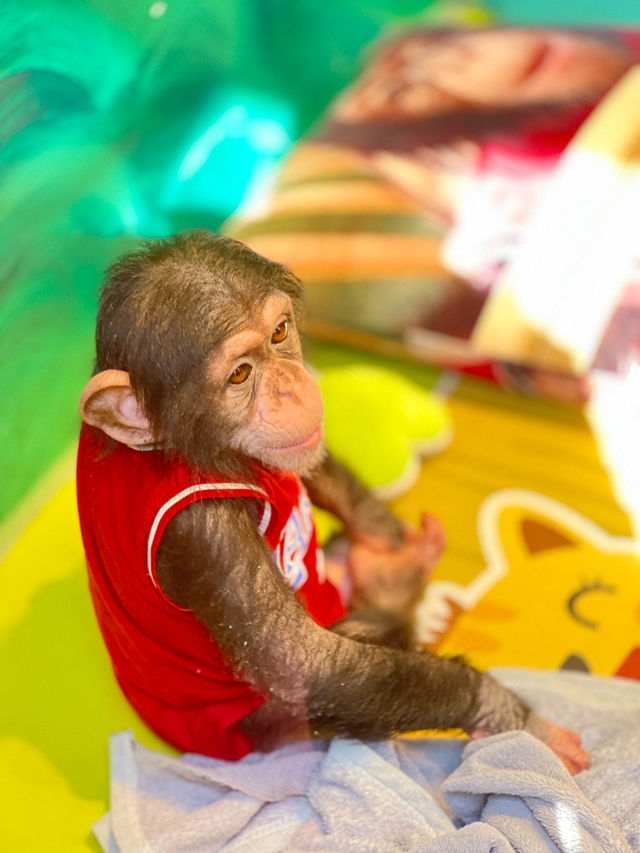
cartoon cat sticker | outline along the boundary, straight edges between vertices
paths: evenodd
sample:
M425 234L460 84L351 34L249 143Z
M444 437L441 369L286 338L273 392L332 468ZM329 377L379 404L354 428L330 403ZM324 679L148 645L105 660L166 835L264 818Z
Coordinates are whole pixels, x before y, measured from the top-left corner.
M422 640L441 654L465 654L475 666L522 665L550 669L571 669L640 679L640 543L628 538L613 536L568 506L534 492L511 489L494 492L482 503L478 515L478 534L486 568L466 586L444 580L433 580L418 613Z

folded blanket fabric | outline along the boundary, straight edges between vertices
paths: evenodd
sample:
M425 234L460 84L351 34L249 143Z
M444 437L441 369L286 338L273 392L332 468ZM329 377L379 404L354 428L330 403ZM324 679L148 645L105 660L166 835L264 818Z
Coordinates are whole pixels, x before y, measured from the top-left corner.
M103 849L112 853L151 851L245 851L249 853L335 851L425 851L429 853L474 853L512 851L617 851L640 851L640 684L573 673L540 673L504 669L495 674L545 714L582 732L594 766L573 779L550 750L524 732L513 732L473 742L449 739L402 739L374 744L344 739L290 744L269 754L254 753L236 764L192 755L175 758L155 753L135 743L130 733L115 734L111 742L111 811L94 829Z

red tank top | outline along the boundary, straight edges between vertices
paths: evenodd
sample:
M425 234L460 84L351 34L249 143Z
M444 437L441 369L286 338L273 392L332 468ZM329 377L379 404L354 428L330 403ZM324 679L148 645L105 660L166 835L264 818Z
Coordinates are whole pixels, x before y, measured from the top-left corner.
M83 425L78 450L77 481L79 515L89 574L89 585L98 621L121 689L142 719L162 738L182 750L235 760L252 750L252 744L239 725L240 720L263 703L265 698L246 682L236 676L204 626L191 613L173 604L162 592L156 578L155 556L163 533L170 519L189 503L203 498L256 497L265 501L259 531L272 550L281 571L313 620L324 627L346 615L336 589L323 575L322 551L318 551L310 501L300 480L291 473L259 468L255 485L223 481L214 476L196 475L185 463L169 462L159 450L135 450L119 443L111 448L100 431Z

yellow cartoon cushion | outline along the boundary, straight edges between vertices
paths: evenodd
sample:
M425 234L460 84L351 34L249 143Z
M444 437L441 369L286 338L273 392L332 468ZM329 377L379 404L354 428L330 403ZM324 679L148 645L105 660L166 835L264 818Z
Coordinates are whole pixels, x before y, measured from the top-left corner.
M538 667L554 669L562 668L640 678L640 580L638 543L627 537L613 535L567 505L535 492L517 489L496 490L484 500L478 511L478 531L485 567L467 586L446 580L432 583L421 612L425 634L443 654L466 653L482 669L497 665L518 665L524 660Z

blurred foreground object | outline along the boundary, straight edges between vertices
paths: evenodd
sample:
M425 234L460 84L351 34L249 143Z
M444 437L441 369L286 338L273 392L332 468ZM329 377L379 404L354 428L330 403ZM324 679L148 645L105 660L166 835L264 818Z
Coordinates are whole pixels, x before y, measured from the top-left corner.
M582 374L593 368L627 373L640 359L640 237L637 230L640 219L640 118L636 112L640 97L640 66L630 70L584 124L556 166L548 191L532 218L520 250L502 272L473 332L472 342L481 351L505 360L529 363L544 368Z

